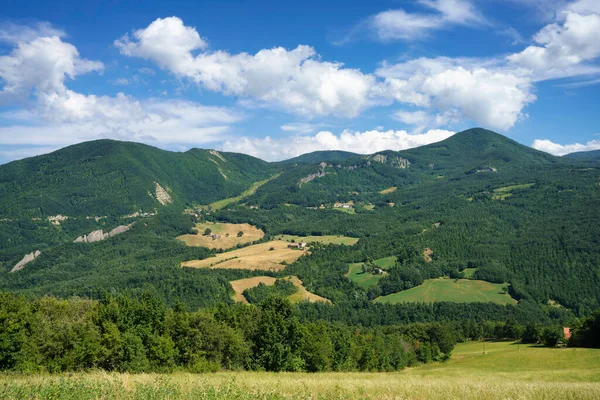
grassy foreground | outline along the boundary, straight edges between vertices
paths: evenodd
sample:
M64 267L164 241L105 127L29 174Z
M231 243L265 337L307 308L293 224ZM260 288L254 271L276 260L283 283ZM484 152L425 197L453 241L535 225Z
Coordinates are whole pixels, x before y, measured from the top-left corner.
M484 355L482 342L458 344L451 359L448 363L426 365L394 373L325 373L319 374L285 373L227 372L197 375L186 373L164 374L113 374L102 372L40 376L0 375L0 399L98 399L339 399L589 399L600 399L600 349L553 349L502 342L487 342Z

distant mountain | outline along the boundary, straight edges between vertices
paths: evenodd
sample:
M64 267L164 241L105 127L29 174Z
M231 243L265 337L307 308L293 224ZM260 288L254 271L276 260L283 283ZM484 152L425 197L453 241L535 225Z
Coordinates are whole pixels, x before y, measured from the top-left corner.
M591 151L588 151L576 152L568 154L563 157L567 158L577 159L588 160L600 160L600 150L595 150Z
M388 150L365 156L354 155L341 162L328 162L324 169L320 164L324 157L310 157L315 163L288 164L280 176L263 186L247 201L252 204L272 207L277 204L288 203L314 207L326 203L341 201L350 201L358 192L363 197L369 195L372 201L384 188L412 186L438 181L439 177L447 179L462 179L467 175L489 172L485 179L491 181L509 181L530 170L545 168L568 161L520 144L502 135L480 128L475 128L458 133L447 139L440 142L403 151L394 151Z
M70 146L52 153L17 161L0 166L0 217L42 217L60 214L75 216L125 215L141 209L149 211L171 204L182 205L193 202L204 204L239 194L248 188L253 182L265 179L272 174L272 168L268 163L253 157L241 154L217 152L213 150L192 149L184 153L165 151L144 144L109 140L98 140Z
M300 156L278 162L277 164L307 164L325 162L335 163L336 162L342 162L350 158L360 156L356 153L344 151L332 150L334 151L317 151L300 155Z

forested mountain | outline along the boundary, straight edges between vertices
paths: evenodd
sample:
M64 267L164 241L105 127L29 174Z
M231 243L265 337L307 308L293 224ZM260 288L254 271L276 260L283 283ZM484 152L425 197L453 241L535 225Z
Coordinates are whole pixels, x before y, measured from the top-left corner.
M184 205L193 202L205 204L224 198L238 195L254 182L269 177L272 173L272 168L268 163L246 155L230 153L221 153L211 150L192 149L184 153L170 152L142 144L109 140L99 140L74 145L49 154L25 159L0 166L0 218L37 217L46 217L60 214L72 217L81 216L123 216L139 210L150 212L169 204Z
M571 316L584 316L600 306L600 169L588 163L536 151L490 131L471 128L439 143L399 152L387 151L365 156L342 153L317 152L288 163L267 163L247 156L201 150L172 153L137 144L106 141L84 143L54 153L1 166L0 233L1 290L40 295L100 297L104 291L153 290L170 306L181 300L191 309L230 302L233 291L228 281L260 275L297 276L308 291L332 300L333 305L302 303L297 309L301 318L312 321L320 319L370 326L419 321L516 320L524 324L528 322L566 321ZM188 247L174 238L191 230L196 220L250 223L265 231L265 241L277 234L317 235L340 234L360 239L355 246L313 245L309 253L278 272L180 268L179 262L210 257L218 250ZM422 284L424 280L443 276L464 277L466 267L475 272L472 278L507 285L508 291L519 302L516 306L492 304L378 304L372 300ZM393 256L398 259L385 276L368 289L347 279L348 265ZM71 243L75 237L93 229L112 227L135 222L130 232L91 244ZM193 215L183 215L184 208L235 196L266 178L273 178L218 210L196 208ZM42 254L20 271L8 274L14 264L25 255L40 249ZM173 202L163 207L156 199L157 182L169 195ZM57 225L38 218L60 213L70 218ZM120 218L138 209L157 211L157 215ZM103 220L85 218L108 215Z
M588 160L600 160L600 150L595 150L591 151L588 151L576 152L568 154L563 157L567 158L577 159Z
M305 154L289 159L278 162L278 164L305 164L325 162L342 162L350 158L358 156L358 154L350 152L333 150L331 151L317 151Z

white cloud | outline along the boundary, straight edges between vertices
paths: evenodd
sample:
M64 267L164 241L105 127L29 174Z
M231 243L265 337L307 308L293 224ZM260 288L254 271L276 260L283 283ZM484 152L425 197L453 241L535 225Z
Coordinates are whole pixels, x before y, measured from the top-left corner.
M51 37L55 36L61 38L65 36L65 32L52 26L52 25L46 22L41 22L31 26L26 26L15 24L10 22L0 23L0 41L10 43L12 44L32 41L36 38L42 36Z
M283 124L280 128L280 129L285 132L291 132L303 134L310 133L316 130L318 126L322 126L318 124L302 123L289 123L284 125Z
M554 23L546 26L536 34L533 38L537 45L530 46L521 52L507 57L509 61L530 70L535 80L541 80L593 73L600 73L598 66L586 65L585 62L598 58L600 54L600 40L598 40L598 32L600 32L600 14L590 13L580 14L567 10L564 14L564 21Z
M531 93L532 86L530 80L508 70L494 66L493 62L483 60L438 58L434 59L423 58L392 65L384 64L376 71L377 75L385 79L387 95L399 102L423 108L436 109L440 112L436 121L442 125L446 122L462 119L473 120L493 129L506 130L510 128L523 116L522 111L525 106L535 100L535 96ZM405 122L407 115L401 114L396 116ZM418 114L424 120L425 114Z
M47 36L31 37L32 28L24 28L22 34L15 30L10 31L10 37L20 38L12 43L14 47L8 55L0 56L0 80L4 85L0 93L0 100L12 105L19 101L27 102L28 107L0 114L0 145L12 145L11 154L35 154L31 145L35 144L39 148L55 147L100 138L111 138L140 141L164 145L180 144L195 145L222 140L227 137L230 126L244 117L241 113L222 107L210 107L187 101L150 99L141 101L119 92L116 96L99 96L92 94L82 94L69 89L66 84L67 78L75 79L78 75L103 69L102 63L81 58L77 49L57 36ZM46 32L37 28L39 34Z
M374 31L378 39L385 41L394 40L410 40L425 37L432 31L445 29L453 25L460 25L479 26L488 23L485 19L476 9L471 0L421 0L418 3L437 12L434 13L410 13L400 9L383 11L369 18L367 25Z
M34 88L39 93L62 92L66 89L64 82L67 77L72 79L79 75L94 71L99 71L103 69L103 63L80 58L77 50L73 45L64 42L57 36L47 36L36 38L28 42L18 42L10 54L0 57L0 80L4 85L0 93L0 103L20 101L27 99Z
M273 161L291 158L303 154L320 150L341 150L354 152L362 154L369 154L385 150L402 150L440 141L452 136L454 132L443 130L431 130L422 134L410 134L405 131L379 131L375 130L362 132L357 132L346 130L338 135L328 131L323 131L311 136L298 136L274 139L269 137L261 138L250 138L246 137L225 142L224 149L230 151L246 153L266 160Z
M576 152L585 151L600 150L600 140L594 140L590 141L585 144L576 143L563 145L555 143L549 140L542 140L538 139L533 142L532 147L538 150L542 151L547 152L554 155L561 156L571 153Z
M322 62L312 47L301 45L290 51L281 47L261 50L253 55L247 53L231 54L224 51L202 51L196 55L191 52L206 49L206 44L194 28L185 26L182 20L176 17L155 20L147 28L134 31L133 38L126 36L114 42L123 55L146 58L180 78L186 78L209 90L256 100L268 105L282 108L293 113L309 116L335 115L352 118L372 103L371 90L375 83L375 77L364 74L356 69L344 68L342 63Z

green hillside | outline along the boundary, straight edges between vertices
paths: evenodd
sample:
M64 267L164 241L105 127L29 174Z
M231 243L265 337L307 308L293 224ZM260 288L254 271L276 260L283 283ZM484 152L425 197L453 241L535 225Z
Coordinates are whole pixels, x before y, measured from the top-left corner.
M252 183L268 178L273 169L265 162L246 155L195 149L182 153L166 151L142 144L107 140L98 140L68 147L49 154L25 159L0 166L0 217L6 218L25 217L42 217L60 214L72 217L81 216L103 216L126 215L141 209L148 212L163 206L157 199L157 184L165 190L173 203L180 206L192 202L207 204L221 199L238 195L250 187Z
M170 305L178 298L190 307L228 302L232 292L228 281L256 276L261 271L178 268L180 262L210 257L215 251L187 248L174 238L189 233L196 222L250 223L264 231L266 241L280 235L297 238L335 235L353 238L352 245L316 240L307 253L281 271L268 273L276 277L296 275L308 291L331 300L333 305L297 305L306 318L349 321L361 324L389 324L400 319L411 321L472 318L491 319L513 316L520 321L562 319L567 315L585 315L600 306L600 186L600 168L582 167L580 161L556 157L525 147L501 135L481 129L472 129L435 144L400 152L387 151L367 156L353 156L342 162L270 164L248 156L194 149L184 153L173 153L138 144L104 141L85 143L47 155L0 166L1 208L5 213L0 222L0 262L4 273L0 289L35 295L50 293L60 296L77 295L99 297L104 290L153 288ZM462 298L480 303L443 305L443 311L406 304L373 304L373 299L398 293L401 297L428 281L445 276L457 279L468 277L491 284L507 284L510 295L520 303L502 307L474 294ZM131 231L102 242L89 244L71 243L76 237L98 228L107 231L121 224L137 221ZM348 279L348 266L386 258L386 273L374 278L357 273ZM24 255L39 250L43 253L19 272L7 273ZM156 182L168 192L173 202L165 207L155 199ZM199 211L196 216L182 214L187 206L213 203L224 206ZM71 217L56 226L43 218L58 213ZM140 208L159 215L120 218ZM447 297L438 296L433 304L446 304ZM107 216L97 221L87 216Z
M350 158L356 157L359 155L351 152L331 150L333 151L317 151L309 153L304 154L293 158L281 161L277 164L285 165L283 164L311 164L323 162L342 162Z
M576 159L587 160L600 160L600 150L594 150L592 151L586 151L571 153L564 156L566 158Z

